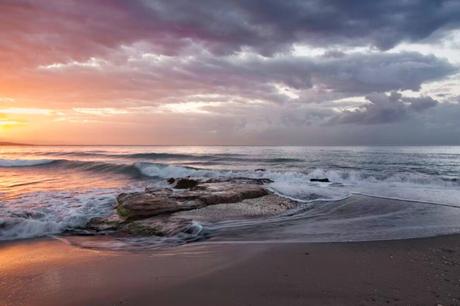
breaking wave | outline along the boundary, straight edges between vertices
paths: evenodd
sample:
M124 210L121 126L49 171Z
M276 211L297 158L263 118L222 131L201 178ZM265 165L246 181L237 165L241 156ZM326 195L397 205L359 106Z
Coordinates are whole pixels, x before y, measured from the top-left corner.
M113 195L116 190L104 190L94 189L81 194L76 194L64 191L60 192L34 192L23 195L14 201L10 202L6 210L0 212L0 241L30 238L56 234L84 226L91 218L98 216L102 216L110 212L114 204L114 199Z
M421 196L413 197L421 188L425 188L422 194L436 193L441 194L443 189L454 189L460 187L460 180L454 176L430 174L425 171L382 171L348 168L336 168L330 169L318 168L304 169L297 167L294 171L287 168L282 170L268 169L242 169L236 170L224 169L207 169L173 164L149 162L145 161L122 163L103 161L69 160L64 159L18 160L0 159L0 167L9 168L20 168L34 167L58 169L70 169L82 171L90 171L101 174L108 173L122 174L137 178L167 179L171 177L218 178L246 177L253 178L267 178L274 182L269 186L281 194L301 200L338 199L348 196L353 193L359 193L378 196L388 196L402 198L410 200L422 200ZM330 182L312 182L311 179L327 178Z
M0 167L27 167L43 165L52 163L56 160L48 159L29 159L31 160L23 159L0 159Z

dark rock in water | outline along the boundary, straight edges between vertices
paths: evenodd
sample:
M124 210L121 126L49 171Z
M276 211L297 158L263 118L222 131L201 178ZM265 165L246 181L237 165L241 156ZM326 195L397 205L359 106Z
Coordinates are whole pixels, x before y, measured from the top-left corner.
M193 224L191 220L176 218L160 216L161 217L154 217L141 220L134 221L127 224L121 229L122 232L127 233L133 235L144 235L151 236L149 235L162 236L173 236L181 232L186 232Z
M172 184L176 181L175 180L174 178L170 178L166 181L170 184Z
M257 172L264 172L267 170L263 168L259 168L254 170Z
M310 179L310 182L329 182L331 181L327 178L314 178Z
M190 189L198 185L199 182L196 180L185 178L180 178L182 179L178 179L174 186L174 188L179 189Z

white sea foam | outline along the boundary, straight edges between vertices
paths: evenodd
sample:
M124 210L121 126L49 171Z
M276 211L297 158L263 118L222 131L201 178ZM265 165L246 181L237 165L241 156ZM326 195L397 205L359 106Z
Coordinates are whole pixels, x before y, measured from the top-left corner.
M53 234L57 234L69 229L73 229L83 226L92 218L96 216L102 216L110 212L114 203L113 190L93 190L85 193L77 194L69 192L35 192L24 195L8 202L7 210L0 210L0 240L10 240L43 236Z
M265 175L275 181L269 185L276 191L287 196L301 200L336 200L348 197L353 194L363 194L367 195L416 201L430 202L460 206L460 190L458 182L445 180L436 177L418 173L403 172L379 177L370 174L364 171L348 170L333 170L315 169L307 173L297 172L267 172ZM311 182L311 178L327 178L331 181L329 183Z
M208 170L204 169L199 169L187 167L157 163L138 162L133 165L142 173L142 174L149 177L160 178L169 178L188 177L205 178L227 176L231 176L233 172L229 171Z
M327 169L317 168L306 171L291 171L269 170L261 172L250 170L210 170L155 163L139 162L134 165L145 176L160 178L179 177L210 178L227 178L234 177L267 178L274 181L269 185L273 190L283 195L303 201L322 200L336 200L345 198L356 193L384 197L456 205L460 205L460 186L458 181L446 180L439 177L422 173L407 172L385 173L379 173L362 170L338 169ZM330 182L311 182L311 180L319 178L328 178Z

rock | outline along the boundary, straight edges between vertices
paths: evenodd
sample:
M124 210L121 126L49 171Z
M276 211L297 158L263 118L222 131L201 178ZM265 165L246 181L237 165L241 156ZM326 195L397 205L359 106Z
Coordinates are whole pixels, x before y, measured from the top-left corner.
M172 184L176 181L175 180L174 178L170 178L166 181L170 184Z
M122 193L117 198L117 211L120 216L129 219L134 219L145 218L162 214L175 212L180 210L184 210L198 208L204 206L202 202L197 200L193 201L178 201L178 200L163 194L157 194L153 192L136 192L128 194Z
M232 203L239 202L246 199L261 197L267 195L268 191L260 185L250 184L239 184L224 182L218 183L204 183L200 184L198 189L172 192L164 189L153 190L149 189L145 192L124 193L117 196L117 211L120 216L127 219L136 219L145 218L167 213L171 213L183 210L197 209L209 205L213 205L223 203Z
M134 221L127 224L122 228L122 232L133 235L143 235L168 236L173 236L181 232L187 232L193 225L192 220L177 218L166 217L162 216L163 217L154 217L141 220Z
M150 187L146 187L145 190L146 193L150 193L158 195L169 196L173 194L173 190L172 190L169 188L162 188Z
M255 198L264 196L268 194L268 191L260 185L248 184L236 184L225 182L219 183L205 183L201 184L201 187L205 188L206 192L201 193L198 198L206 204L204 205L212 205L224 203L232 203L239 202L245 199Z
M190 189L198 185L199 182L196 180L186 178L182 178L177 180L174 186L174 188L179 189Z
M327 178L314 178L310 179L310 182L329 182L331 181Z
M122 225L125 220L121 218L118 214L115 213L107 217L97 217L93 218L87 223L86 227L87 229L99 232L116 230Z
M267 170L263 168L258 168L253 171L260 172L264 172Z
M216 222L228 220L235 220L251 218L257 218L267 216L271 216L279 214L296 207L297 203L291 200L272 194L270 194L265 196L251 199L247 199L240 202L233 203L219 204L208 206L198 209L174 213L172 216L187 219L191 219L202 223L211 222Z
M117 205L112 216L101 218L94 218L88 222L86 228L90 234L107 232L113 234L171 236L179 234L189 235L195 239L196 233L200 231L200 227L192 221L209 222L261 217L279 214L296 206L295 202L271 193L262 185L270 180L246 178L233 178L225 181L219 180L209 180L205 182L201 182L187 178L170 180L167 181L175 184L174 188L146 188L144 192L123 193L117 196Z

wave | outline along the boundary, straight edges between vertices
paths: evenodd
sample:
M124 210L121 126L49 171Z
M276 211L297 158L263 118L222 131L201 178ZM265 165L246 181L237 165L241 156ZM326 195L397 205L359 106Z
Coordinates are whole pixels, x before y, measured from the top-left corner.
M91 160L43 159L0 159L0 167L8 168L13 167L49 167L93 171L102 173L107 172L121 173L140 176L160 178L181 177L223 177L246 176L252 178L267 178L279 183L291 183L293 188L297 188L299 183L304 184L315 178L328 178L330 183L322 184L314 183L315 186L343 186L383 182L388 183L401 183L415 185L424 185L453 187L460 186L460 181L457 177L436 175L422 171L379 171L366 169L348 168L309 168L294 170L289 169L281 170L265 169L261 172L259 168L244 170L214 169L209 169L164 163L141 161L132 163Z
M0 211L0 241L30 238L63 233L68 230L72 230L83 226L93 217L108 215L111 211L114 203L114 195L119 191L114 189L93 189L78 194L70 191L49 191L33 192L25 194L8 202L4 209Z
M112 154L99 151L86 151L84 152L51 152L45 153L45 155L58 156L64 156L87 157L96 157L119 158L147 159L175 159L198 158L211 158L211 156L205 155L191 155L187 154L165 153L116 153Z
M35 167L39 166L56 169L71 169L85 171L91 171L99 173L109 173L126 174L135 177L168 178L173 177L215 177L219 175L220 171L207 170L190 167L180 166L176 166L162 163L140 162L129 164L100 161L69 160L63 159L34 160L0 160L0 167L10 168L11 167Z
M27 167L44 165L49 164L54 162L56 160L50 159L32 159L28 160L24 159L0 159L0 167Z
M120 159L162 160L198 161L221 162L247 162L270 163L286 163L290 162L294 163L303 162L303 159L295 158L278 157L270 158L266 158L250 157L244 154L219 153L217 154L193 154L171 153L156 153L152 152L140 153L107 153L99 151L90 151L80 152L49 152L43 154L50 156L62 156L85 157L102 157Z
M111 174L126 175L136 180L151 179L155 181L171 178L186 177L199 178L230 178L241 177L270 179L274 182L268 186L281 195L296 199L305 202L321 200L333 200L342 199L356 193L374 196L379 196L440 203L458 205L460 181L457 177L449 175L430 174L425 171L417 171L413 169L405 169L404 171L390 170L381 171L377 169L331 168L286 167L280 170L268 167L263 171L257 171L256 164L253 169L244 169L234 170L226 169L224 164L220 165L221 169L209 169L172 164L143 161L96 161L58 159L38 160L6 160L2 159L0 165L8 167L36 167L40 165L40 169L72 169L80 171L90 171L100 175L104 180L106 175ZM316 178L328 178L329 182L311 182Z
M58 156L65 156L88 157L97 157L120 158L147 159L202 159L223 158L232 158L237 157L242 155L240 154L226 154L228 153L211 155L201 154L193 154L171 153L139 152L141 153L109 153L102 151L85 151L83 152L75 151L73 152L50 152L44 153L45 155Z

